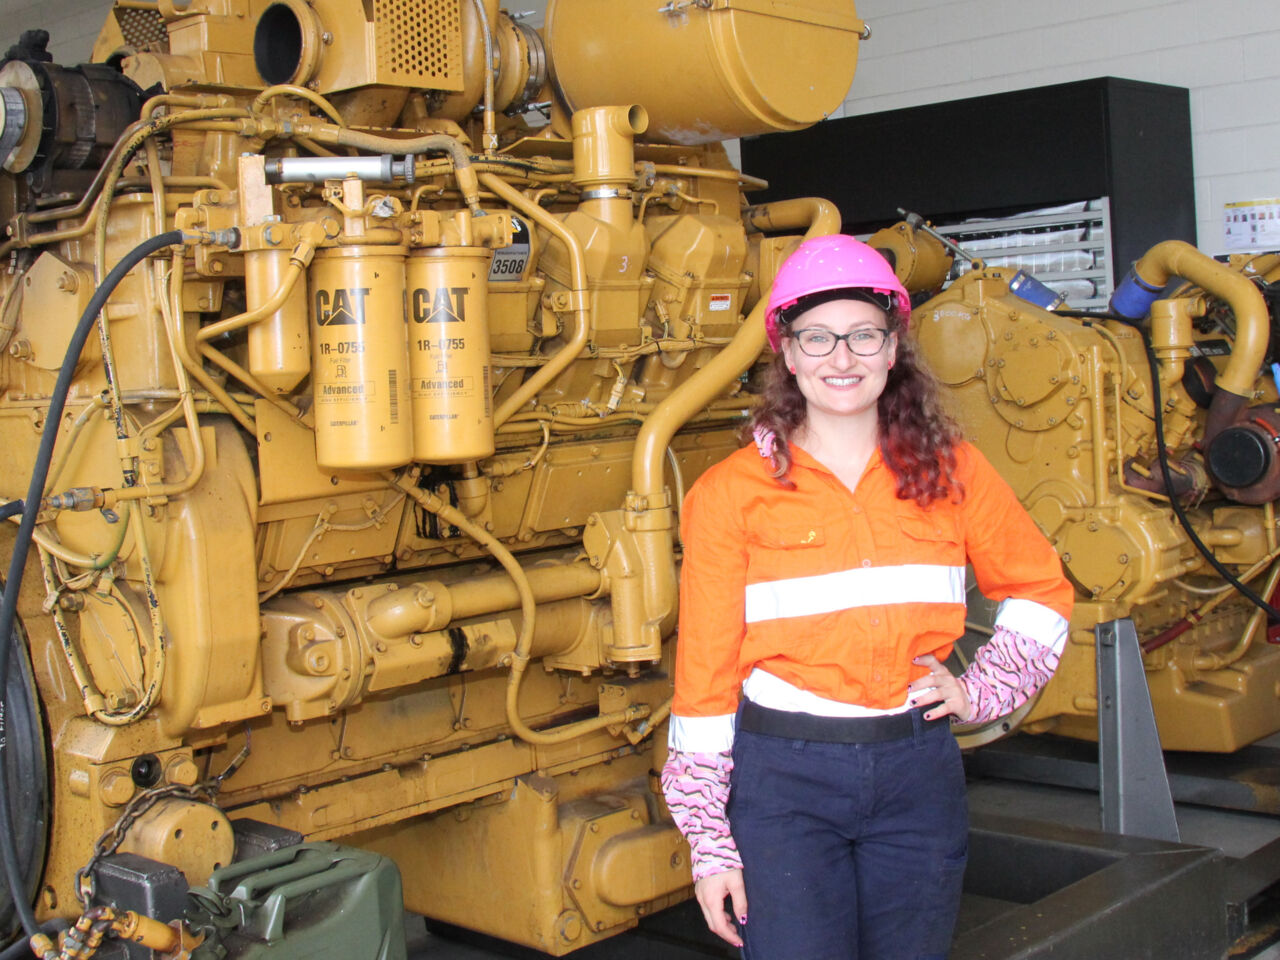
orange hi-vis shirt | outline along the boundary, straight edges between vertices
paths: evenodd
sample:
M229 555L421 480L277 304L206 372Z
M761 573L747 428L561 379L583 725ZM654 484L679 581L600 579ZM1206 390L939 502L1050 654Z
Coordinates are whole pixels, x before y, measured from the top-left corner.
M772 476L772 462L748 445L705 472L689 493L682 508L683 558L675 690L671 733L672 747L697 753L729 750L742 684L753 671L762 671L807 694L883 712L904 706L909 681L928 672L911 660L929 652L944 660L965 629L965 562L972 563L981 593L1002 604L995 623L1062 652L1074 593L1054 550L1001 477L976 448L964 442L957 447L956 479L964 492L924 507L896 496L896 479L876 450L854 491L799 447L791 446L793 491L783 488Z

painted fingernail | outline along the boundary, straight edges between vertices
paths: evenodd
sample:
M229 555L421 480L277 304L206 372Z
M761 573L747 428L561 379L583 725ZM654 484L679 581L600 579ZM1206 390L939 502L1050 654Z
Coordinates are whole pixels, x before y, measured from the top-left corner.
M746 914L742 914L738 919L739 923L743 925L747 923L748 918Z

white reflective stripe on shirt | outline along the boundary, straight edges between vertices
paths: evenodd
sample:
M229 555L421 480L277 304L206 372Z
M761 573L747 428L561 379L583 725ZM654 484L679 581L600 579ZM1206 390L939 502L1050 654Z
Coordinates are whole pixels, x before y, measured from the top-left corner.
M1010 597L1000 604L995 621L995 626L1007 629L1035 641L1061 655L1065 647L1068 631L1068 621L1052 609L1034 601Z
M692 717L682 716L672 713L669 720L668 744L670 749L690 753L717 753L732 750L736 724L736 713L704 717Z
M827 613L861 607L914 603L965 603L965 568L954 566L910 564L859 568L807 577L793 578L750 584L745 587L745 621L749 623Z
M830 699L801 688L756 666L744 682L743 693L753 703L776 710L805 713L818 716L835 717L872 717L898 714L911 709L905 700L901 706L885 709L874 708Z

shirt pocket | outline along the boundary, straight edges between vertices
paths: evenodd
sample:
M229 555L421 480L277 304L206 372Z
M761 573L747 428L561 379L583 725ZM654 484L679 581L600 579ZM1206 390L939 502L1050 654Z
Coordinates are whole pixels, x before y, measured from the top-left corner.
M897 554L896 562L907 564L928 564L954 566L962 566L966 563L963 539L952 517L944 515L932 516L920 514L900 514L895 519L894 525L897 542L891 552Z
M762 531L754 531L748 534L748 582L758 582L816 575L829 571L830 560L826 558L827 534L824 524L810 523L774 526Z

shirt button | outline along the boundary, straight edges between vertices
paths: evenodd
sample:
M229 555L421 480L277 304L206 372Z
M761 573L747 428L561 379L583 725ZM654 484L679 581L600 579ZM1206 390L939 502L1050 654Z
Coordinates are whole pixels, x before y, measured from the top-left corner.
M873 678L877 681L883 680L882 679L882 674L878 672L874 673Z
M870 622L872 626L879 626L880 622L879 618L872 618Z
M870 559L865 559L862 561L862 565L865 569L871 567L871 563Z
M852 509L852 513L857 514L861 513L861 509L860 507L855 505Z

